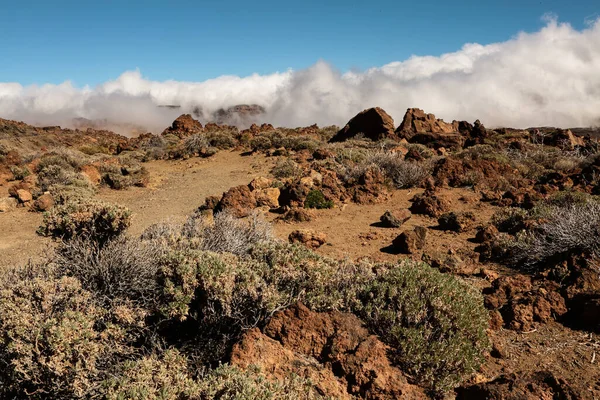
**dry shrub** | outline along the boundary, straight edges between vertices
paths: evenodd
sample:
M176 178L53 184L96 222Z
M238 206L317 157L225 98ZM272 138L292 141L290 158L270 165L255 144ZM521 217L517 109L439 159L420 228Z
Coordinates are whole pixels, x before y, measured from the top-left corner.
M141 305L147 305L152 304L158 293L158 286L156 281L158 268L157 260L161 255L161 249L147 242L136 239L119 236L101 245L94 239L87 237L78 237L68 242L61 243L58 247L52 260L57 272L61 276L71 276L77 278L85 289L94 293L99 300L111 302L115 300L126 300Z
M348 182L355 181L369 169L375 167L379 169L392 183L397 189L409 188L421 185L427 177L431 176L431 169L428 164L412 161L405 161L400 153L396 153L383 151L377 151L369 154L363 161L356 163L351 167L347 167L344 180Z
M88 398L96 394L101 365L109 363L121 349L119 343L122 332L115 326L106 324L104 320L106 312L96 305L92 294L84 290L76 279L68 277L56 278L35 277L31 279L21 279L11 284L4 284L0 293L0 359L2 366L0 373L0 392L3 398L32 398L36 399L59 398L63 399Z
M288 158L283 158L285 159L279 161L273 168L271 172L274 177L280 179L291 178L296 177L302 174L302 170L298 164L294 161Z
M250 217L243 219L237 218L227 211L217 213L213 218L207 218L199 214L191 216L184 224L165 222L152 225L143 232L141 238L161 246L165 246L169 248L205 250L220 253L230 253L241 256L248 253L252 246L263 241L267 242L274 240L271 226L259 213L253 213Z
M549 268L570 255L584 254L589 257L598 257L600 253L600 201L591 201L586 203L576 203L559 206L555 205L546 206L541 210L535 210L545 217L542 222L530 229L518 233L514 240L506 242L507 257L506 261L510 264L524 269L539 268Z
M287 400L310 400L325 399L308 379L295 375L287 376L277 381L269 379L257 368L252 367L245 371L233 366L223 365L204 375L201 382L201 398L211 399L234 400L276 399Z
M466 377L476 371L483 362L490 343L485 332L489 326L488 313L483 304L483 299L478 290L458 278L443 274L425 264L407 260L382 271L372 283L368 284L359 296L362 303L356 307L357 314L366 322L368 327L392 347L395 361L405 370L417 378L420 383L434 392L443 393L455 387Z
M203 238L202 243L202 249L219 253L230 253L238 255L246 254L252 246L260 242L273 240L272 226L256 213L253 214L245 220L236 218L229 213L225 212L220 212L215 215L213 224L206 225L201 234ZM194 230L190 230L189 224L187 231L189 236L193 235Z
M44 213L43 222L38 231L39 234L67 240L80 236L84 236L92 238L101 244L125 231L130 224L131 220L131 212L125 207L97 201L89 201L87 202L73 202L54 207L49 211Z
M105 398L112 400L140 399L153 400L174 400L196 398L201 398L201 384L194 379L190 373L186 357L175 349L170 349L158 354L151 354L136 360L127 361L117 367L115 375L102 383L105 390Z

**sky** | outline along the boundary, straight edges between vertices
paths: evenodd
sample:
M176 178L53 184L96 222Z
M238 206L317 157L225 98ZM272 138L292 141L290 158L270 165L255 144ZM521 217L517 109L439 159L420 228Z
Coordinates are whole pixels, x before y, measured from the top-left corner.
M449 117L475 118L467 101L453 108L441 92L425 102L414 92L438 83L444 90L488 79L482 65L499 75L498 67L489 61L490 53L506 61L507 73L485 87L503 89L501 84L509 75L517 101L526 91L546 117L582 92L596 100L596 79L581 86L598 59L600 3L596 0L567 2L558 0L448 1L441 0L364 2L352 0L308 1L299 2L230 0L226 1L37 1L19 2L0 0L0 116L39 122L65 122L72 117L127 119L115 110L129 104L134 111L129 119L145 119L147 103L199 104L209 110L244 102L255 102L278 111L272 113L274 122L296 124L316 122L340 124L367 105L360 98L389 105L392 94L397 98L393 111L400 114L409 99ZM544 45L559 58L579 59L582 51L590 53L585 67L571 63L561 66L537 64L531 68L544 68L543 74L523 73L507 52L522 55L524 63L535 63L526 57L539 49L541 58L545 57ZM548 103L549 85L572 79L575 72L583 81L571 83L571 91ZM507 99L511 93L502 93L501 118L488 118L491 124L504 124L515 109ZM594 123L596 117L586 111L569 118L551 118L549 123ZM280 110L291 107L290 95L298 96L296 106L312 104L317 112ZM514 118L516 124L544 122L525 118L525 112L536 112L529 107ZM342 103L337 109L327 108L324 116L315 105L327 101ZM541 78L538 87L525 90L533 76ZM556 43L558 39L578 42L565 46ZM163 124L168 116L159 116L152 123ZM530 50L510 45L521 40ZM107 105L110 100L120 107ZM462 90L457 97L469 94Z

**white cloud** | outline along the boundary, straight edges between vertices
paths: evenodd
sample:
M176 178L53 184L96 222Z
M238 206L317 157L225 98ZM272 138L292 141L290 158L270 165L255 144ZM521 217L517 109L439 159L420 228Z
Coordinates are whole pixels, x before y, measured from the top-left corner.
M484 45L473 43L465 44L459 51L438 56L413 56L404 61L391 63L362 72L341 73L321 60L308 69L247 77L223 76L202 82L154 81L145 79L139 71L127 71L116 79L93 88L75 88L69 81L59 85L24 86L14 83L0 83L0 117L23 120L30 123L68 125L72 118L106 119L115 123L130 123L142 125L151 130L160 131L182 111L155 107L159 105L178 104L186 111L198 105L208 114L220 108L240 104L259 104L268 109L264 121L285 126L343 124L357 112L372 106L382 106L399 123L407 107L419 107L446 119L480 120L489 126L506 126L521 127L547 125L566 127L575 126L598 125L600 118L600 18L579 31L550 17L546 17L546 26L534 33L520 33L506 42Z

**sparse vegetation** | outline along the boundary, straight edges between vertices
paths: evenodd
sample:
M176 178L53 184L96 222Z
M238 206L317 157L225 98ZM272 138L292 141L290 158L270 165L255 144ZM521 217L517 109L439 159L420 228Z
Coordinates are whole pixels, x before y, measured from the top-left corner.
M404 261L382 272L372 283L368 284L358 298L363 302L357 308L358 315L366 321L369 327L394 349L394 355L398 363L417 377L419 381L433 391L444 392L459 384L465 377L477 370L484 360L489 344L486 332L488 325L488 314L483 305L482 296L471 286L452 276L445 275L423 263Z
M326 199L321 191L317 189L312 189L308 194L304 202L304 208L324 209L328 209L333 207L334 205L333 201Z
M96 201L90 201L86 202L74 202L55 207L48 212L44 213L43 223L37 232L42 235L67 240L77 237L87 237L92 238L99 243L103 244L110 239L117 236L121 233L129 226L131 217L131 212L124 207Z
M302 172L302 171L298 164L289 158L284 158L277 163L271 172L275 178L280 179L291 178L299 176Z

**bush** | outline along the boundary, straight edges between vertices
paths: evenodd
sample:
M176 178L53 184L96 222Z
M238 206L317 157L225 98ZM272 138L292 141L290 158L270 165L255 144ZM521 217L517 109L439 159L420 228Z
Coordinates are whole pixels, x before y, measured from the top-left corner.
M301 175L302 171L298 164L289 158L284 159L279 161L271 171L274 177L280 179L288 178L292 178Z
M167 317L183 320L190 318L201 322L204 328L213 327L217 332L234 336L243 330L258 325L277 311L299 301L316 310L334 310L349 309L348 305L355 301L357 292L372 275L370 265L339 262L318 255L304 247L280 243L262 243L253 247L250 258L240 258L233 255L194 250L174 250L161 261L160 282L163 292L161 312Z
M13 176L12 175L12 180L22 180L31 174L30 170L25 166L20 166L12 165L11 167L10 165L10 170Z
M81 152L65 149L63 148L43 155L40 159L36 170L41 171L46 168L52 166L57 166L64 170L72 171L76 171L86 164L88 157Z
M158 293L158 287L156 281L158 268L157 260L161 255L161 249L147 242L122 236L109 240L101 247L95 239L77 237L70 241L59 245L52 260L57 272L61 276L71 276L77 278L83 288L96 294L101 301L127 300L140 305L152 304Z
M202 393L200 398L230 400L253 400L257 399L272 400L311 400L324 399L308 379L293 375L277 381L268 379L259 369L253 368L243 371L233 366L223 365L206 374L201 381Z
M48 191L52 194L53 198L57 204L64 204L68 202L84 201L94 196L95 189L92 183L80 173L68 168L65 168L59 165L51 164L39 170L37 182L42 192Z
M189 136L185 139L183 143L183 147L185 151L188 155L200 155L210 146L207 139L205 135L201 134L195 134Z
M385 177L391 181L396 188L409 188L421 185L427 177L431 175L430 170L423 163L412 161L405 161L400 153L396 153L379 151L368 155L365 159L356 164L351 167L346 167L345 175L346 175L345 181L356 181L361 176L370 168L376 167L383 173Z
M591 201L586 203L577 203L564 206L547 206L544 210L545 218L533 228L519 233L514 240L505 243L508 263L517 267L526 269L537 268L550 268L570 255L584 254L588 257L598 257L600 253L600 202Z
M145 187L149 181L149 174L145 167L140 164L137 160L131 157L122 157L117 159L117 163L113 162L108 162L101 165L99 169L102 174L102 182L113 189L120 190L133 186Z
M326 209L333 208L334 204L332 200L326 200L323 194L320 190L314 189L308 193L304 202L304 208Z
M119 329L104 322L105 311L96 305L91 294L83 289L76 279L67 277L57 278L36 277L31 279L21 279L9 285L5 285L0 292L0 361L2 365L0 372L0 393L3 398L29 398L38 399L57 398L66 399L91 397L96 392L100 365L109 364L120 350L118 338L120 334Z
M499 211L494 214L491 219L491 223L501 232L505 232L514 234L526 228L526 222L529 218L529 213L523 209L510 207L512 208L506 208Z
M42 235L67 240L77 237L83 236L91 238L101 244L122 233L130 225L131 219L131 213L126 207L95 201L90 201L81 203L75 202L53 207L50 211L44 213L43 222L37 232Z
M358 295L361 303L356 309L357 314L366 322L367 326L393 348L395 361L406 371L416 377L421 384L435 392L441 393L451 389L457 385L467 376L477 370L484 360L490 343L485 333L488 327L488 313L483 304L483 299L479 291L455 277L443 274L425 264L407 260L384 271Z
M221 253L226 252L242 256L247 253L253 245L265 241L270 241L274 240L271 225L262 218L256 213L252 215L246 220L239 219L226 212L220 212L215 215L213 224L205 226L201 233L203 250L211 251ZM193 229L191 232L188 224L187 235L189 237L193 235Z
M180 352L174 349L169 349L159 354L151 354L140 359L127 361L118 367L115 375L102 383L106 398L110 400L142 399L151 400L172 400L200 398L201 386L199 382L193 379L188 369L187 360Z

